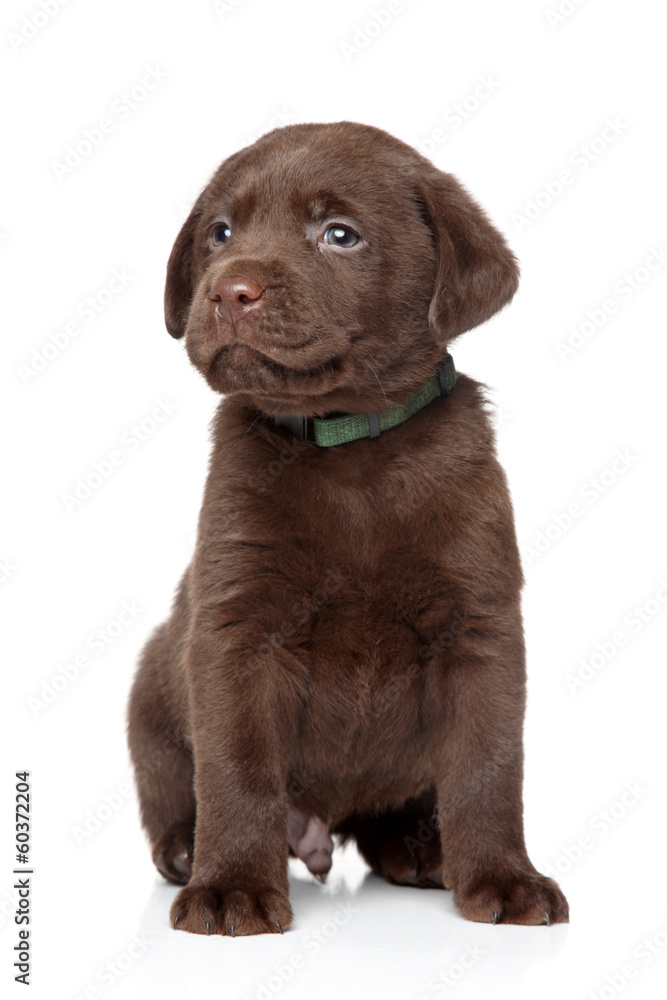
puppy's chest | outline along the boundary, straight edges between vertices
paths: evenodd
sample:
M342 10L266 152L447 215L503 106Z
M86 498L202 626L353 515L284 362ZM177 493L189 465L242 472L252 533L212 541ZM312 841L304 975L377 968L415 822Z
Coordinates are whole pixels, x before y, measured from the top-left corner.
M323 504L318 512L292 521L275 557L271 601L275 609L269 640L277 660L286 671L292 669L303 679L312 718L321 729L336 726L367 731L380 716L386 721L394 711L418 713L427 673L433 666L433 645L456 613L452 584L440 554L434 547L433 511L427 517L421 509L398 518L393 508L380 505L367 490L365 495L336 504Z

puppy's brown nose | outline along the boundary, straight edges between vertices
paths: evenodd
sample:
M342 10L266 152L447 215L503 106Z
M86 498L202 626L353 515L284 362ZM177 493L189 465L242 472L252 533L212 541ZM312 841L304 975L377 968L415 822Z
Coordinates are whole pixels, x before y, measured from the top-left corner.
M211 301L220 302L226 306L234 316L239 316L258 304L266 289L251 278L243 276L229 276L220 279L213 285L209 293Z

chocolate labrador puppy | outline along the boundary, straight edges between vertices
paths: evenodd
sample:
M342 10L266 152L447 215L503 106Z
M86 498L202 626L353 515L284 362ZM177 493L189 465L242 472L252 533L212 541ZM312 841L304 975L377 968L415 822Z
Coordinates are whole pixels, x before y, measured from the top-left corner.
M194 558L181 583L170 619L150 638L134 683L129 708L129 737L144 822L159 872L182 887L171 908L172 926L192 932L237 935L284 931L294 919L288 896L288 854L296 855L321 879L331 866L334 834L354 840L371 869L398 885L451 887L459 911L470 920L530 924L567 921L567 902L556 884L536 871L525 852L522 813L522 726L525 702L525 670L520 598L522 576L506 480L496 458L481 385L456 371L447 347L458 335L484 322L511 300L519 281L517 265L503 238L459 183L402 142L373 127L345 122L295 125L274 131L224 161L196 202L176 240L167 266L166 325L212 388L221 394Z

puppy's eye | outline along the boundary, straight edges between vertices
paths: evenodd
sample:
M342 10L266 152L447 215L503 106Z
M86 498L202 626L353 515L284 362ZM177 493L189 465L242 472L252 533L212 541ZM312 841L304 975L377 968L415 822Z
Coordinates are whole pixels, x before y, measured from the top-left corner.
M329 227L324 234L324 242L330 245L345 248L349 248L355 246L359 241L359 236L352 230L346 227L339 225L335 225Z
M214 226L211 232L211 237L212 243L216 246L224 245L231 238L231 230L228 224L222 223Z

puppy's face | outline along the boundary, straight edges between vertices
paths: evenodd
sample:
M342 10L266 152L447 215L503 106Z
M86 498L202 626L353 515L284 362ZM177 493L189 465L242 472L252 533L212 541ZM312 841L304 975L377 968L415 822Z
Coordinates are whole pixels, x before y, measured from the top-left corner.
M450 339L486 319L511 298L519 276L513 256L479 208L451 176L439 172L414 150L378 129L350 123L297 125L274 131L224 162L196 203L176 241L168 265L165 305L167 326L173 337L185 336L188 355L213 388L224 394L243 393L264 412L316 415L337 411L366 412L397 402L431 375Z

